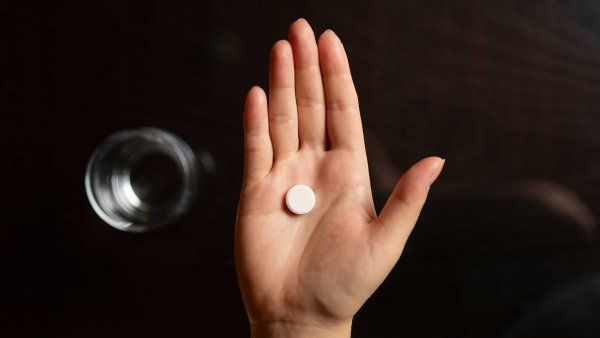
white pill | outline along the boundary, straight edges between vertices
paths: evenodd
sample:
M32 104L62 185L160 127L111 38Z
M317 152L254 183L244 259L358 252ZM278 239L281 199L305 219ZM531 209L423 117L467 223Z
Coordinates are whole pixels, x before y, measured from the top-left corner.
M296 214L303 215L301 214L306 214L311 211L314 207L316 202L316 198L314 193L312 189L305 185L296 185L289 189L286 195L286 204L289 210Z

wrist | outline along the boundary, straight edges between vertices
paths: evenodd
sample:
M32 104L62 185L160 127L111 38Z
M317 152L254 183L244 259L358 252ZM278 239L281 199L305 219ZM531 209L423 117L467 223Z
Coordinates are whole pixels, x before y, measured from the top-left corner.
M316 324L312 325L280 322L264 324L255 324L253 323L250 325L252 338L263 338L274 337L289 338L312 337L335 338L345 338L350 337L352 320L332 324Z

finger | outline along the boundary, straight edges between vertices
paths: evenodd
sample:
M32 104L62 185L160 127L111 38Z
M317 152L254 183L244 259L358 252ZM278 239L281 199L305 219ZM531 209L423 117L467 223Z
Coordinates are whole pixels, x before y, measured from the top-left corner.
M375 246L374 250L393 256L391 261L393 265L400 256L406 242L418 218L426 199L430 186L436 179L439 175L444 164L444 160L438 157L429 157L420 161L414 165L401 177L379 216L375 223L373 245Z
M285 40L279 40L272 48L271 53L270 66L268 111L269 119L269 127L273 148L275 160L285 157L296 152L299 144L296 104L294 84L294 69L292 49L289 42Z
M299 136L301 147L305 146L313 148L324 149L326 144L326 136L325 107L323 87L319 63L318 49L313 30L305 19L299 19L290 26L289 33L289 37L293 52L295 73L295 91L298 114Z
M326 105L326 120L329 139L331 143L332 148L338 147L356 150L364 149L364 142L357 95L352 79L346 54L343 45L337 36L331 30L327 30L319 37L318 47L320 66L323 78L324 89Z
M273 161L273 152L269 132L269 128L267 106L267 101L265 93L259 86L254 86L247 94L244 107L244 150L245 156L244 173L245 179L252 179L260 177L264 177L270 172Z

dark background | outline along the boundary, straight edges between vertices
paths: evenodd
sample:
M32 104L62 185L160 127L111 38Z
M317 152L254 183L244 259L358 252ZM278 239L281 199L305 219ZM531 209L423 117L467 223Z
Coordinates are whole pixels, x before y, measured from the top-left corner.
M81 1L3 1L0 7L1 46L0 61L2 204L0 214L0 335L8 337L248 336L247 322L236 282L233 255L233 229L242 169L241 107L245 92L255 83L266 88L269 45L286 36L288 24L305 16L318 34L328 28L335 30L346 46L360 99L376 202L379 209L396 180L412 162L429 155L441 155L448 161L398 266L354 319L353 337L598 337L600 254L596 243L600 196L600 3L590 1L300 1L296 2L176 1L103 2ZM83 182L86 163L96 146L115 130L150 125L171 130L195 147L212 153L219 170L191 213L183 221L160 232L138 235L121 232L103 223L94 213L86 198Z

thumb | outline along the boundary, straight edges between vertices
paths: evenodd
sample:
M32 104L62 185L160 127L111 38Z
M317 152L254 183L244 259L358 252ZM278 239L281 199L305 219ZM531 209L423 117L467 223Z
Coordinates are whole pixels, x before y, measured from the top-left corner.
M394 256L393 265L399 257L425 203L430 186L438 177L444 164L445 160L438 157L429 157L420 161L411 167L399 180L394 190L389 198L375 223L374 236L373 244L386 252Z

